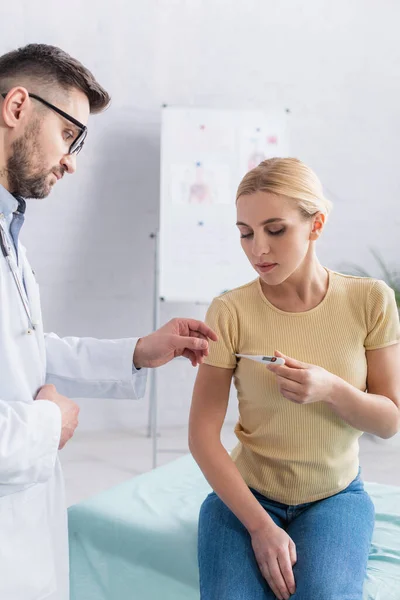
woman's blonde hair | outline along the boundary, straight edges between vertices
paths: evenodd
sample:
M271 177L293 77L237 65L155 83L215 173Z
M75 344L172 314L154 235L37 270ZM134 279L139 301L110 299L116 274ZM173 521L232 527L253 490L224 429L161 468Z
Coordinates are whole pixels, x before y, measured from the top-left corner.
M246 174L239 185L236 197L236 203L241 195L249 195L259 191L263 191L287 197L296 201L301 212L306 218L320 212L328 216L333 204L324 196L321 182L312 169L296 158L271 158L262 162Z

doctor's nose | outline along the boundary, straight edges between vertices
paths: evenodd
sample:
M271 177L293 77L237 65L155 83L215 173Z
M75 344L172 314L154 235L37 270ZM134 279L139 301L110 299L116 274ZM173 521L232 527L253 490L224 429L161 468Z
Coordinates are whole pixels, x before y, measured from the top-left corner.
M64 169L68 174L72 174L75 173L76 169L76 154L67 154L69 155L64 155L60 162L60 163Z

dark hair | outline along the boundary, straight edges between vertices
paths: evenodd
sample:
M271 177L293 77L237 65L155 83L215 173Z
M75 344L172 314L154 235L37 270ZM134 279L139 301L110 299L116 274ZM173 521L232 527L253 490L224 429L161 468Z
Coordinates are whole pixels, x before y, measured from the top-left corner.
M0 56L0 93L8 92L2 87L12 81L14 85L18 85L18 77L24 77L37 80L45 85L56 86L66 91L75 88L80 90L88 97L91 113L98 113L104 110L109 104L111 99L108 93L97 81L90 71L77 60L59 48L54 46L42 44L30 44Z

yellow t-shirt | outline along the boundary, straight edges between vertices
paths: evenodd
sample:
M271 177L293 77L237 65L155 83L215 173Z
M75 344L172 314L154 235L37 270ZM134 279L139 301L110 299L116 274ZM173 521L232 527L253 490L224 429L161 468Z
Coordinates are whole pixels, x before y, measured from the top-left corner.
M393 292L383 281L343 275L329 270L328 291L320 304L309 311L293 313L277 309L264 296L259 279L228 292L213 300L207 314L206 323L219 335L219 341L210 345L210 353L205 363L216 367L234 368L234 379L239 405L239 420L234 430L239 442L231 455L246 483L270 499L290 505L296 505L328 497L346 488L358 473L358 439L362 433L345 422L323 401L299 406L279 394L275 377L264 365L247 359L236 359L235 353L263 355L273 355L275 349L306 363L318 365L335 374L362 391L366 390L367 365L365 350L381 348L397 343L400 339L399 318Z

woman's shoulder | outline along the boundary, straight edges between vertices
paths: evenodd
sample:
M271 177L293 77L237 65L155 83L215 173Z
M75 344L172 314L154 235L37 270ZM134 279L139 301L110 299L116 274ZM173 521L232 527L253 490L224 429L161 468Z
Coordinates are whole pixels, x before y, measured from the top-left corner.
M258 279L249 282L239 287L226 290L221 294L213 299L209 307L207 314L231 316L230 317L237 319L237 315L242 313L256 302L259 295L258 288L259 286Z
M336 286L342 288L347 291L364 294L369 294L373 289L383 291L390 290L389 286L383 281L379 279L371 277L358 275L353 275L330 270L330 273L335 282Z
M331 271L333 279L333 287L336 293L332 295L335 302L339 301L340 305L344 302L355 310L359 311L361 307L365 308L367 314L378 311L392 311L396 304L396 300L394 290L384 281L376 278L350 275Z
M214 302L222 302L228 305L236 305L246 301L251 298L258 295L258 289L259 281L257 277L256 279L249 282L241 286L234 288L230 290L226 290L221 294L215 298L214 297Z

